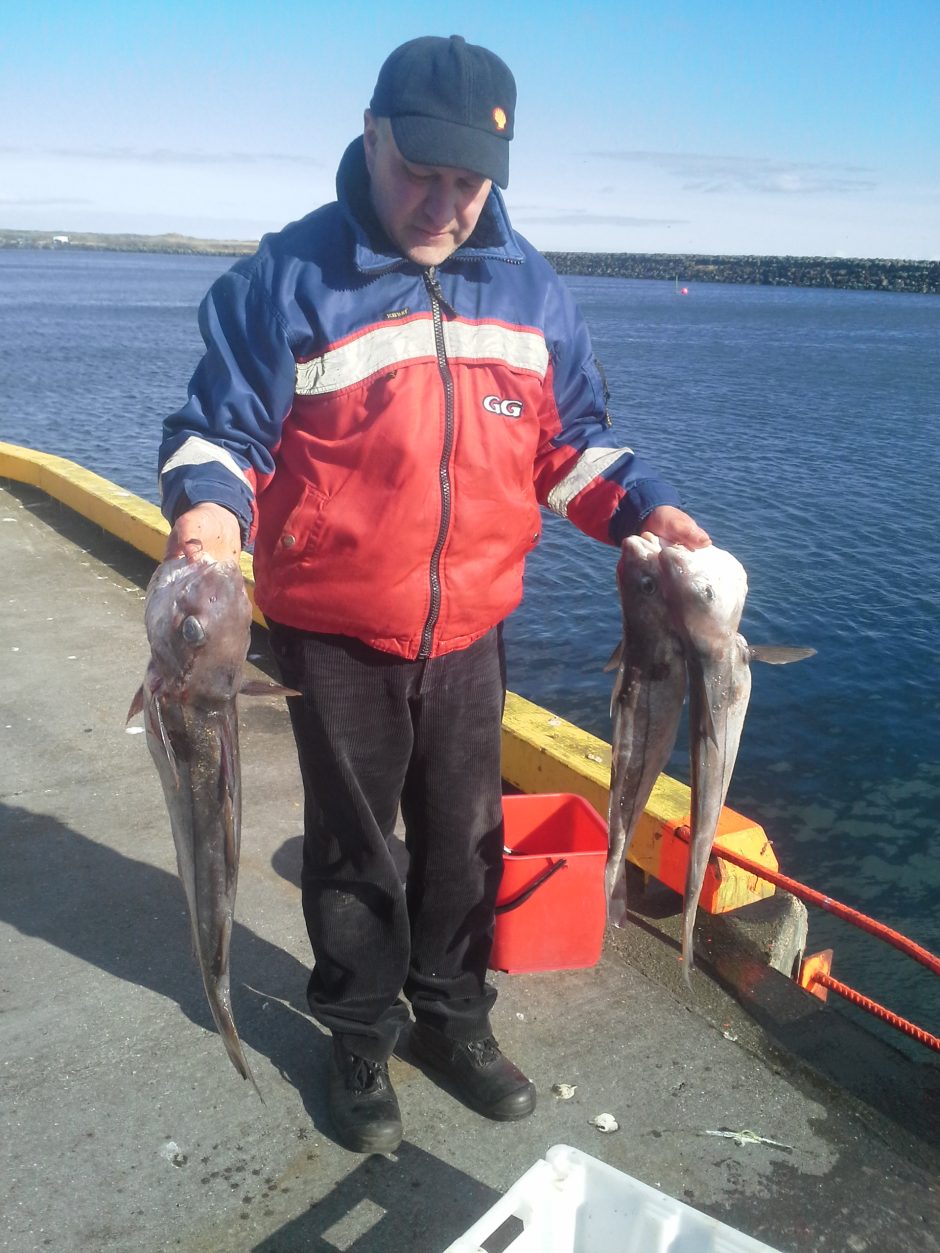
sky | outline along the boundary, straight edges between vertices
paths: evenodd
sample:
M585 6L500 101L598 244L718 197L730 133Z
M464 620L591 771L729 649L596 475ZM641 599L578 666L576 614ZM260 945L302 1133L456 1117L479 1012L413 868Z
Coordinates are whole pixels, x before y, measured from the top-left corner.
M609 3L451 3L255 0L49 0L34 4L0 1L0 228L189 235L205 238L254 240L333 198L336 164L361 125L380 64L395 46L418 35L457 33L498 53L514 70L519 96L506 197L515 227L542 250L790 255L940 259L940 0L613 0Z

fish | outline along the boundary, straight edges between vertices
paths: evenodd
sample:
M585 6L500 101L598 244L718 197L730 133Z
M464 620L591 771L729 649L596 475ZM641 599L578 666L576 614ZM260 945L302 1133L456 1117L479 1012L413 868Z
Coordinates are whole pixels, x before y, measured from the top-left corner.
M815 655L812 648L777 646L750 646L738 630L748 590L747 574L739 561L729 552L713 545L691 551L679 545L662 545L659 557L663 593L672 625L682 640L689 686L689 740L691 795L690 847L683 899L682 944L682 973L688 985L693 964L693 929L707 866L734 769L751 691L750 663L754 660L783 665Z
M258 682L242 683L242 672L250 641L251 609L238 563L182 556L165 560L155 571L147 588L144 617L151 653L143 683L131 702L127 720L143 711L147 743L162 784L191 924L193 943L212 1015L234 1068L262 1096L246 1059L233 1019L230 992L230 945L237 885L241 826L241 782L236 695L297 694L277 685Z
M663 592L659 562L660 542L655 536L629 536L622 544L616 575L622 614L622 636L606 668L617 670L611 699L612 753L609 811L609 842L605 878L609 922L622 928L627 916L626 855L654 785L664 769L675 743L686 691L686 671L683 641L674 627Z

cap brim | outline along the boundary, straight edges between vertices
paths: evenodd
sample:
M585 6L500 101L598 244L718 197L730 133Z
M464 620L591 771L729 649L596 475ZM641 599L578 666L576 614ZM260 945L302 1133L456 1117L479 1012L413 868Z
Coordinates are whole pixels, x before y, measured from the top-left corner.
M509 164L509 140L462 124L419 115L400 115L390 119L395 142L402 155L408 160L418 164L467 169L478 174L504 189L508 186Z

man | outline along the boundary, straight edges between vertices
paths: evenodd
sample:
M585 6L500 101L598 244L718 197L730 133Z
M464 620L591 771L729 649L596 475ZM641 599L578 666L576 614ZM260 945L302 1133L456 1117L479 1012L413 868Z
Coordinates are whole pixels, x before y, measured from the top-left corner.
M386 1065L412 1004L411 1051L476 1110L502 1121L525 1117L535 1106L535 1088L492 1039L489 1015L496 991L485 982L502 854L500 731L505 675L500 624L521 600L523 559L539 538L541 503L568 517L585 532L613 545L641 529L696 548L709 542L666 485L612 434L604 389L581 316L548 264L511 227L498 187L506 187L515 102L513 75L497 56L456 37L414 39L392 53L380 71L363 132L342 158L337 200L273 236L216 282L199 311L207 352L194 375L187 405L167 422L161 453L163 508L173 525L168 554L199 551L222 560L253 539L257 596L285 682L304 694L289 705L305 791L303 908L316 962L307 992L313 1015L333 1033L329 1108L338 1140L356 1151L392 1151L402 1138L401 1117ZM388 847L400 804L410 864L403 889Z

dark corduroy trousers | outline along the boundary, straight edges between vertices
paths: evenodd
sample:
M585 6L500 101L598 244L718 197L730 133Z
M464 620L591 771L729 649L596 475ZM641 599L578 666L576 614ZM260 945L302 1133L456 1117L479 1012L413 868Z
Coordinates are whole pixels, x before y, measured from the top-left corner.
M495 898L501 874L503 839L500 762L501 719L505 695L505 665L501 629L497 628L466 649L427 660L409 661L384 654L348 637L303 632L271 622L269 637L285 683L303 694L288 701L305 793L302 902L315 961L307 996L315 1018L334 1033L348 1050L377 1061L389 1057L408 1012L400 993L410 1000L415 1017L456 1040L471 1041L490 1034L489 1011L496 994L485 978L492 942ZM405 827L409 869L403 885L389 846L400 805Z

